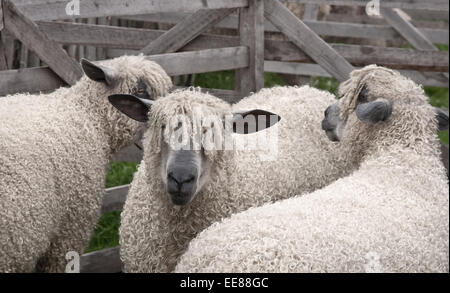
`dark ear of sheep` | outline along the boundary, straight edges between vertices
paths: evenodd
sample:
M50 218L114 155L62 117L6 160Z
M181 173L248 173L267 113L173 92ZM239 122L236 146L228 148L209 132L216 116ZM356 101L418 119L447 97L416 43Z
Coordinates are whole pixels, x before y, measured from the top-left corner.
M438 129L441 131L449 129L449 116L448 112L438 108L435 108L436 115L438 123Z
M118 75L116 71L113 69L100 65L94 63L88 60L83 58L81 61L81 65L83 70L87 77L88 77L92 80L99 82L102 82L106 84L111 87L115 86L116 83L118 79Z
M358 118L365 123L370 124L374 124L381 121L384 121L389 118L392 113L392 104L388 101L384 99L379 99L372 102L362 103L357 106L356 110L356 114Z
M262 110L256 109L249 111L241 112L237 112L233 113L232 126L233 124L233 132L240 134L248 134L257 132L263 130L272 126L278 123L282 118L276 114Z
M140 122L144 122L148 121L148 113L150 110L153 102L150 100L141 99L135 96L126 94L116 94L108 97L108 99L113 106L120 111L132 119Z

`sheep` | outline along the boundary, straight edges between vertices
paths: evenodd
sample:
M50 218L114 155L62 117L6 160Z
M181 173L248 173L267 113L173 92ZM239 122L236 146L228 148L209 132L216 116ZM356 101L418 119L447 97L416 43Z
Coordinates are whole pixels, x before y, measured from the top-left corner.
M373 65L352 72L350 79L340 86L341 100L326 109L323 127L330 139L338 142L345 151L349 163L356 163L356 168L352 173L317 191L245 211L213 225L201 233L191 242L187 251L180 259L174 272L449 272L449 193L445 169L440 159L435 110L430 106L422 88L410 80L391 70ZM439 125L448 127L448 115L438 112Z
M111 155L124 146L133 142L134 136L142 126L137 122L124 116L108 103L107 96L117 92L130 92L146 100L164 95L171 87L171 80L160 66L142 56L126 56L98 63L82 60L82 65L85 75L73 87L60 89L48 94L17 94L0 98L0 211L0 272L64 272L66 263L65 254L71 251L81 254L99 217L104 188L106 172Z
M135 175L121 216L120 237L120 252L124 272L169 272L173 270L179 257L187 247L190 240L212 223L237 212L296 194L313 191L344 175L340 166L346 164L341 158L337 148L321 132L320 121L323 108L334 100L334 96L327 92L305 86L300 88L292 87L280 87L264 89L232 106L217 98L194 89L174 92L149 105L137 99L127 95L111 96L111 102L124 113L141 121L148 119L148 129L143 139L144 157ZM169 145L169 138L173 130L168 130L169 121L179 112L191 117L196 107L200 109L201 118L217 115L221 117L231 113L244 113L249 115L264 114L261 110L251 112L250 109L261 109L271 113L277 113L281 119L278 124L261 132L247 135L233 134L235 149L231 150L174 151ZM268 139L268 148L249 149L253 142L263 141L264 137ZM161 138L161 125L166 125L165 129ZM184 132L195 137L196 133L191 131ZM148 118L144 115L149 110ZM249 147L243 149L237 146Z

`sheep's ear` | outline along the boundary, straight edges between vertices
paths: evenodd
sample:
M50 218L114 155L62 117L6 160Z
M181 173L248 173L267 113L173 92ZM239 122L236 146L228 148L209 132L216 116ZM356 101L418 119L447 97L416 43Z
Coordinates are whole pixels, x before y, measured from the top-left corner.
M438 123L438 127L439 131L448 130L449 128L449 112L439 108L435 108L435 111Z
M108 97L108 99L113 106L120 111L129 117L135 120L140 122L144 122L148 121L148 113L151 108L153 102L150 100L141 99L135 96L126 94L116 94Z
M382 99L378 99L372 102L362 103L357 106L356 110L356 114L359 119L365 123L370 124L374 124L378 122L387 120L392 113L392 104L388 100Z
M237 112L233 113L232 123L233 127L233 132L240 134L248 134L257 132L263 130L272 126L278 123L282 118L276 114L267 111L255 109L250 111L241 112Z
M100 65L94 63L88 60L83 58L81 61L81 65L83 70L87 77L91 78L90 79L98 82L102 82L106 84L111 87L112 87L116 84L119 75L114 69L110 68Z

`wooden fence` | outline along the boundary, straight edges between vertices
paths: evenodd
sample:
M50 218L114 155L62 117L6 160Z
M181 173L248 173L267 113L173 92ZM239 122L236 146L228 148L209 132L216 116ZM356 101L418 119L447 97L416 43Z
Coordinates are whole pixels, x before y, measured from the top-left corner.
M122 55L143 53L159 64L172 76L227 70L236 70L235 90L207 89L212 93L230 102L236 102L242 97L261 89L264 83L264 71L305 76L319 76L334 77L339 81L346 80L353 69L373 63L397 69L420 84L448 87L448 52L440 52L434 44L448 45L448 0L381 0L380 17L376 19L361 15L329 14L325 20L317 20L317 5L354 6L364 7L368 0L290 0L286 1L304 4L305 13L303 19L298 18L278 0L80 0L80 15L68 15L66 9L70 1L56 0L0 0L0 96L21 92L51 91L61 86L72 85L81 77L82 72L78 63L79 58L106 59ZM118 247L82 255L81 266L83 272L119 272L121 267ZM348 43L326 43L324 37L369 39L402 40L410 47L385 47ZM122 209L129 185L106 189L101 213ZM156 23L169 24L169 29L164 30L147 28ZM212 27L231 30L234 34L211 33ZM134 160L140 160L135 150L127 148ZM283 35L282 38L264 38L267 33ZM126 26L131 23L140 23L141 28ZM122 152L119 156L126 157L127 153Z

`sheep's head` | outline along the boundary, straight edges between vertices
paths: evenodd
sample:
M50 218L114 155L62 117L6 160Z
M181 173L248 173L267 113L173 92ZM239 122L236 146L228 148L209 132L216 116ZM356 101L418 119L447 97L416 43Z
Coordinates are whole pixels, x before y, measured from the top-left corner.
M441 111L430 106L422 88L410 80L391 70L373 65L352 72L350 79L340 85L341 99L326 109L322 127L331 141L343 141L360 149L366 149L378 142L385 144L398 142L404 145L413 145L418 142L427 140L427 135L436 130L436 121L441 129L448 127L448 115Z
M184 205L190 202L214 176L216 170L223 168L233 150L233 143L231 137L231 133L247 134L267 128L277 123L280 119L277 115L261 110L254 110L238 113L231 113L231 105L217 98L194 89L176 91L154 102L150 102L131 95L114 95L109 98L111 103L118 109L130 117L139 121L148 121L148 129L144 143L144 161L149 159L158 161L158 169L157 176L160 176L170 199L175 205Z
M109 60L92 62L82 58L81 65L87 79L93 81L102 86L104 91L109 94L118 93L125 93L132 94L140 98L145 99L153 100L160 96L164 95L171 89L172 85L171 79L161 67L156 63L146 59L144 56L124 56Z
M109 134L111 151L115 152L124 146L137 138L143 126L135 121L126 117L111 106L107 99L109 95L120 93L132 94L144 100L154 100L161 96L165 95L172 87L172 83L170 78L162 68L156 63L146 59L144 56L123 56L115 59L93 62L83 59L81 62L85 75L78 85L80 92L89 93L77 102L84 103L90 112L96 112L97 116L102 118L105 123L105 132Z

